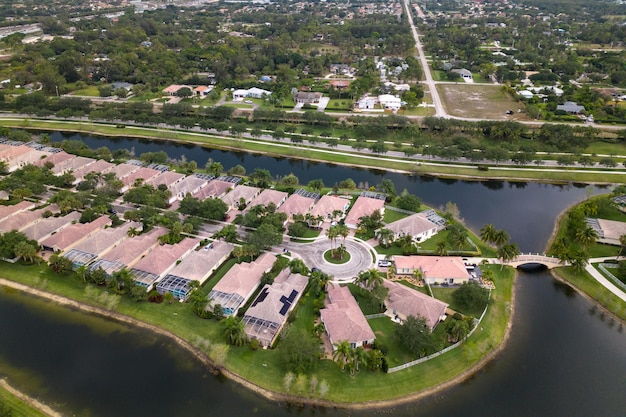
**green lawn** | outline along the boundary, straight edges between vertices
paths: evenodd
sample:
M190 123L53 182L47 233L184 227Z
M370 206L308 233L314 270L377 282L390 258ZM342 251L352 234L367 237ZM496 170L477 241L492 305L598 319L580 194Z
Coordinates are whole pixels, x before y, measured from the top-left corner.
M391 209L385 209L383 217L383 221L388 224L394 222L403 218L408 217L408 215Z
M0 403L11 410L13 414L9 414L10 416L21 417L46 417L46 415L35 408L26 403L2 387L0 387Z
M376 343L378 347L384 346L388 351L386 356L387 362L390 368L398 366L412 361L418 358L413 355L408 351L400 346L395 342L394 329L399 325L391 321L390 317L380 317L382 318L369 319L368 322L376 337Z
M88 86L88 87L81 89L73 91L71 94L77 96L99 97L100 95L99 91L98 86Z
M364 315L369 315L381 313L381 308L380 304L366 294L369 292L354 284L351 283L347 285L351 293L356 300Z
M345 98L341 99L330 99L328 105L326 106L326 110L333 110L348 111L352 109L352 101L348 98Z

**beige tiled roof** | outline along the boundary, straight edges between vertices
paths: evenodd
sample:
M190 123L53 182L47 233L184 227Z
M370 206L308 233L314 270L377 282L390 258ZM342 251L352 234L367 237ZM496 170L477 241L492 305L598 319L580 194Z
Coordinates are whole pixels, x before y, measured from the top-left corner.
M174 265L176 261L190 252L199 243L199 239L191 238L186 238L177 244L173 245L163 245L159 246L153 250L143 258L133 265L133 269L137 269L157 275L161 275L169 271Z
M28 164L34 164L44 158L50 155L50 152L43 151L37 150L29 147L25 147L31 150L11 159L9 165L11 168L16 169L24 166Z
M268 253L262 253L256 260L251 263L245 263L235 264L214 287L213 290L228 294L237 294L245 299L260 283L262 273L270 270L276 259L275 255Z
M384 200L377 199L361 196L359 196L354 204L350 210L345 220L345 224L351 226L355 226L359 223L359 219L364 216L368 216L372 215L375 211L380 210L382 211L385 203Z
M20 145L18 146L9 146L1 151L0 152L0 161L9 162L21 156L34 150L34 149L29 147L25 145Z
M0 232L7 232L12 230L16 230L20 231L27 228L36 222L44 220L42 216L45 212L49 211L54 214L59 212L59 208L56 204L52 204L43 208L31 211L29 210L22 211L6 218L0 221Z
M142 256L158 245L158 237L167 234L167 229L157 227L147 232L123 241L117 246L102 256L101 259L112 261L118 261L131 268L140 258Z
M170 274L183 278L199 281L201 285L208 277L228 256L234 247L234 245L230 243L222 241L215 241L211 243L211 248L204 247L194 251L184 258L181 263L174 267Z
M278 212L286 213L290 217L297 214L304 215L312 208L315 203L315 199L305 197L301 195L297 194L293 194L288 197L286 201L278 208Z
M47 237L52 233L61 229L80 219L81 215L79 212L74 211L62 217L50 217L42 220L37 223L33 224L22 231L28 238L39 242Z
M51 248L56 251L64 251L73 247L83 240L88 238L96 231L112 223L110 218L106 216L102 216L97 219L89 223L82 224L80 223L73 224L63 229L40 242L42 246Z
M122 225L101 230L100 230L73 248L78 250L95 255L99 255L105 253L112 248L128 237L128 232L131 227L141 230L142 224L138 222L127 222Z
M87 174L93 172L99 172L104 174L113 168L115 164L108 162L104 160L100 159L93 163L82 167L73 171L73 174L77 181L78 182L82 181Z
M351 343L357 343L370 342L375 339L375 335L357 303L347 287L330 285L328 289L328 301L325 308L320 310L320 315L330 339L332 343L336 345L343 341L347 341Z
M410 274L416 269L420 269L423 273L425 279L440 279L453 278L456 280L467 280L470 276L461 257L447 256L427 256L416 255L412 256L395 256L394 261L397 274L407 273L402 271L408 270Z
M430 221L421 213L417 213L388 224L384 227L390 230L396 235L404 235L417 236L430 230L439 230L443 228Z
M172 196L176 196L178 198L184 198L187 193L189 193L195 196L194 192L195 193L204 189L203 187L207 185L207 180L196 176L187 176L182 180L174 184L169 188L172 193Z
M53 167L51 171L56 175L60 175L66 172L70 171L74 171L79 169L87 165L94 163L96 160L92 158L77 156L75 158L67 159L57 164Z
M146 182L156 188L160 185L163 184L169 187L185 178L186 175L171 171L165 171L153 178Z
M621 235L626 235L626 223L617 221L602 219L597 219L605 239L612 240L618 243Z
M223 196L227 191L236 186L233 183L225 181L214 179L205 186L195 193L192 195L201 201L207 198L219 198Z
M35 207L34 203L27 201L22 201L16 204L7 206L3 205L0 205L0 220L4 219L26 210L29 210Z
M288 193L280 191L268 189L264 189L262 192L253 199L250 202L246 209L246 211L253 207L258 205L267 206L271 203L274 203L278 208L282 204L287 197Z
M404 319L409 316L420 316L425 318L428 326L433 329L444 315L448 304L426 295L418 291L396 282L384 280L384 285L390 290L385 303L389 314L393 314L393 310Z
M157 176L160 172L160 171L150 168L145 167L141 167L137 170L132 172L126 176L121 179L126 187L132 187L136 180L142 179L146 182Z
M140 169L140 167L136 165L126 163L122 163L122 164L117 165L110 170L109 172L114 173L117 178L121 179L136 171Z
M242 198L248 203L261 192L260 188L244 185L239 185L233 189L221 198L229 207L237 207L239 202Z
M59 151L61 152L54 153L43 159L42 159L35 163L35 165L40 166L42 166L49 162L56 166L57 164L61 163L66 160L75 158L75 155L69 154L64 151Z
M310 213L313 216L323 216L325 220L331 219L333 211L338 210L345 212L349 206L350 200L335 196L331 195L323 195L313 207Z

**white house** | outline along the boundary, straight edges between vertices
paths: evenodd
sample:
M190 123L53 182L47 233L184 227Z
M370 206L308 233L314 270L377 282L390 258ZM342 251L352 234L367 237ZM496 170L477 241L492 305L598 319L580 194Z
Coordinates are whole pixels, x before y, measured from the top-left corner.
M393 95L385 94L378 96L378 100L380 104L384 109L396 111L400 109L402 105L401 99Z

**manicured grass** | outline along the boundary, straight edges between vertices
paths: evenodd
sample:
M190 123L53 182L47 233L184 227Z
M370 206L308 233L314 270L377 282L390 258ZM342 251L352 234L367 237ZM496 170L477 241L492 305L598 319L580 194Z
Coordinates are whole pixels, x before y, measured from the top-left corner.
M573 267L561 267L553 270L556 275L586 294L620 318L626 321L626 304L619 298L613 294L596 281L585 271L581 273L577 273Z
M341 99L330 99L328 104L325 109L331 111L334 110L347 111L351 110L352 106L352 101L348 98L345 98Z
M325 260L330 263L335 264L344 264L348 262L351 258L351 256L348 251L344 253L342 258L341 259L333 257L332 252L330 249L323 254Z
M89 86L85 88L73 91L71 94L76 96L80 96L99 97L100 95L99 90L97 86Z
M390 317L380 317L382 318L369 319L368 322L376 337L376 343L378 347L384 346L388 351L386 357L389 367L395 367L414 360L418 358L402 347L395 341L394 331L399 325L391 321Z
M408 217L408 215L394 210L389 209L385 209L383 217L383 221L388 224L394 222L403 218Z
M447 230L442 230L436 235L425 241L420 244L420 249L427 251L434 251L437 249L437 245L441 242L447 242L449 231ZM475 252L476 250L473 246L467 243L461 248L453 247L448 247L448 252L454 252L458 251L469 252Z
M9 408L12 412L11 416L20 417L46 417L46 415L15 396L13 394L1 387L0 388L0 403Z
M371 297L367 295L368 291L354 284L351 283L347 285L351 293L354 297L362 311L364 315L368 315L377 314L381 313L381 308L380 304Z

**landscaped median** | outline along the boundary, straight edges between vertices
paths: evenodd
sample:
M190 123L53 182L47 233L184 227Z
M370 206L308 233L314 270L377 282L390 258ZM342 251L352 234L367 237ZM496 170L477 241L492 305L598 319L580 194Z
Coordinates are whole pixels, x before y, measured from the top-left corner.
M163 329L168 333L181 337L213 360L216 366L234 374L235 379L273 399L278 399L356 407L365 407L391 405L397 401L414 399L455 383L469 376L503 347L512 314L512 291L514 280L514 270L510 268L494 268L496 288L491 294L492 302L478 330L457 348L445 354L408 369L390 374L376 373L363 369L353 377L347 372L342 372L337 364L329 360L321 360L316 370L308 375L296 376L295 382L286 388L285 379L286 371L282 365L280 348L254 351L248 346L238 347L226 345L223 334L223 325L212 320L201 320L193 314L189 305L181 303L166 304L138 303L116 295L102 296L108 291L84 284L75 273L63 275L54 274L45 266L26 266L2 263L2 277L49 293L64 296L85 304L95 306L110 311L112 316L121 314ZM291 325L312 331L313 299L307 296L302 299L297 311L297 317Z
M327 147L295 145L290 143L245 137L216 135L203 132L109 124L86 121L69 121L6 117L0 119L0 126L28 129L76 132L108 136L118 136L175 141L222 149L244 150L250 152L328 162L337 164L380 169L417 174L427 174L440 176L483 179L520 180L556 182L626 183L626 176L623 171L606 169L587 169L559 167L519 166L489 166L480 170L476 165L452 162L417 160L406 157L393 157L384 155L332 149Z

